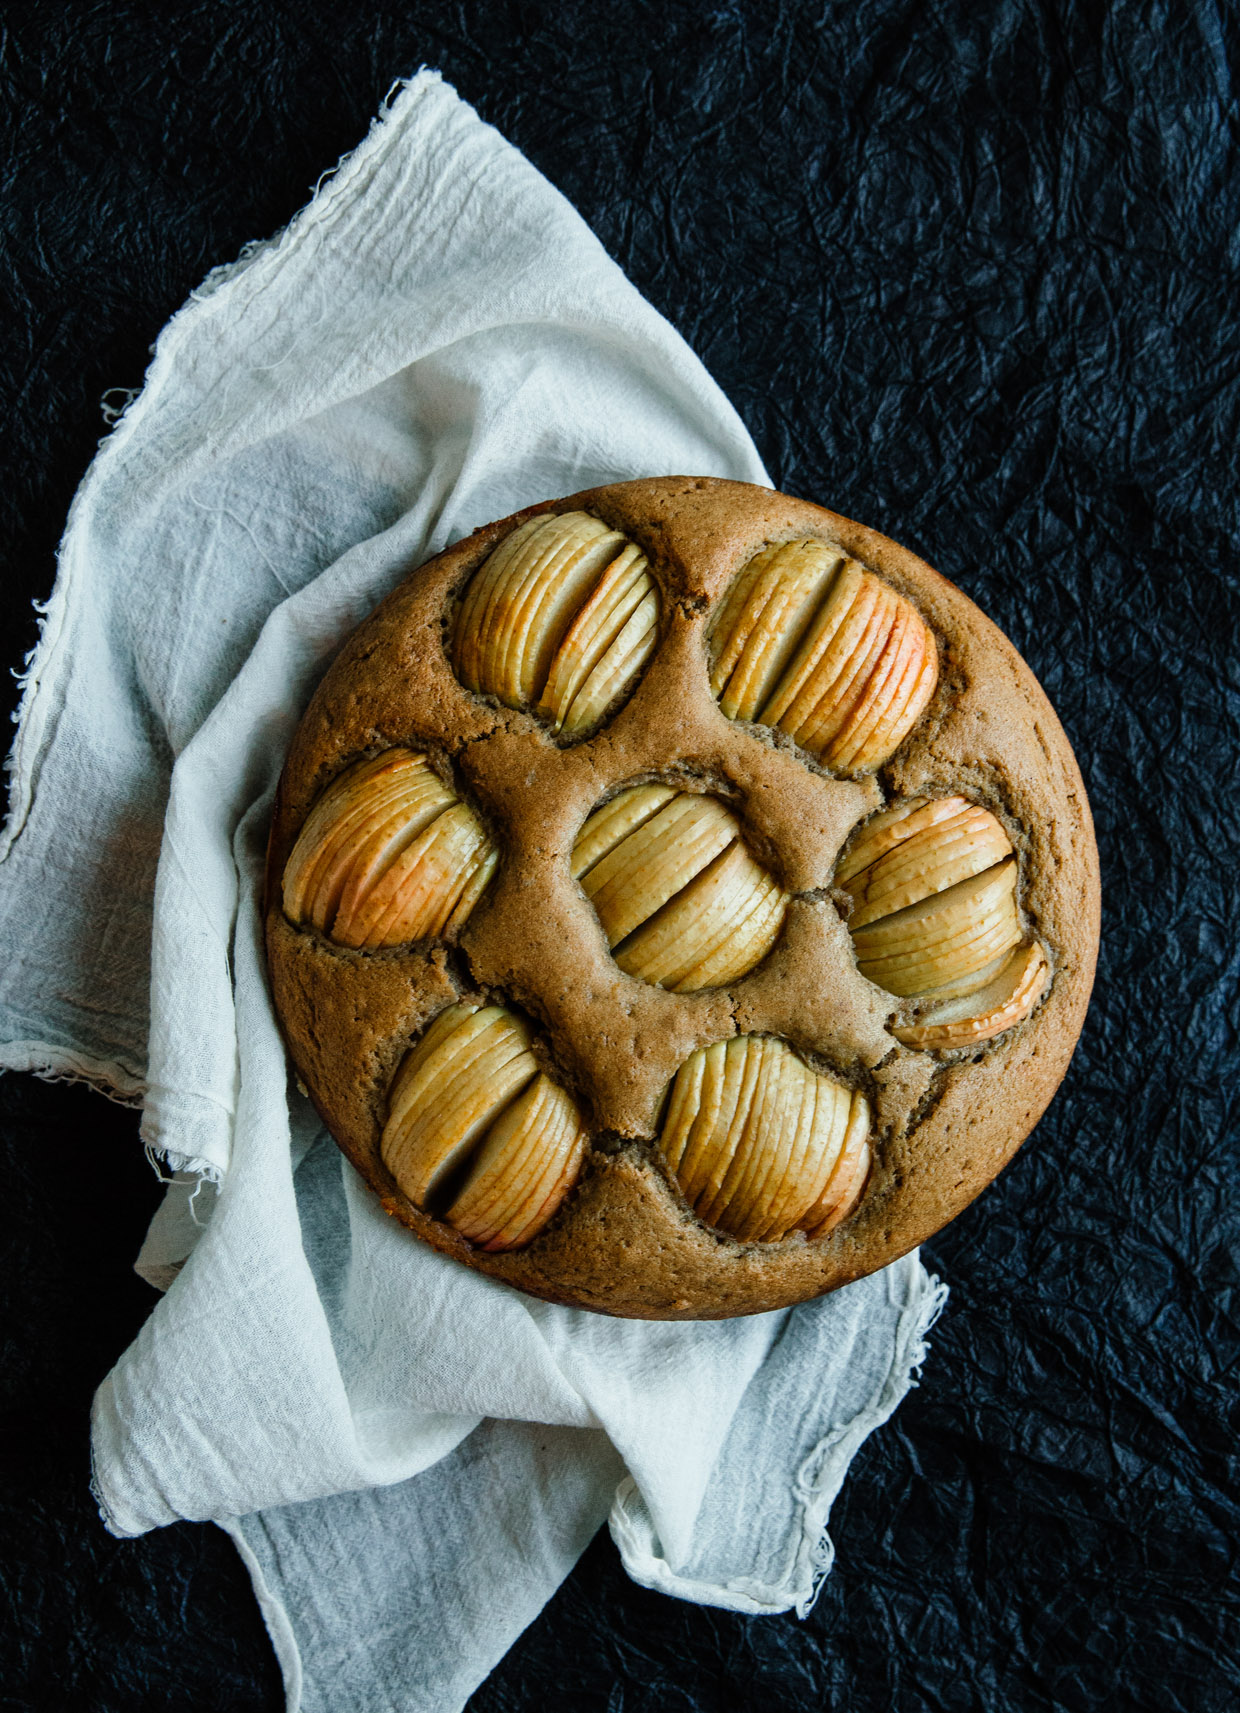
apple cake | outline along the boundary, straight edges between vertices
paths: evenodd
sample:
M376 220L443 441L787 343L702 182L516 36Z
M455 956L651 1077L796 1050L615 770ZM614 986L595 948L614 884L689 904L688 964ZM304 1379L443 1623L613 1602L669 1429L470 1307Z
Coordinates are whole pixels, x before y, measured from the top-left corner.
M412 572L345 644L300 722L281 781L269 846L266 929L273 997L293 1062L329 1130L388 1211L437 1250L538 1297L622 1316L706 1319L767 1310L814 1297L896 1259L960 1212L1012 1156L1058 1087L1084 1020L1098 946L1098 862L1086 796L1069 744L1043 692L1013 647L959 590L893 541L817 506L744 483L672 477L619 483L548 503L487 526Z

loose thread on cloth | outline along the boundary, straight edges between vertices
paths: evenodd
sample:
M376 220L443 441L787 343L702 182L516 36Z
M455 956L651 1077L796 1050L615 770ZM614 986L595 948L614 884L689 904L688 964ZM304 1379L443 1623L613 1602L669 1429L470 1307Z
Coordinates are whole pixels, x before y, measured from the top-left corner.
M814 1606L835 1560L835 1546L828 1529L829 1511L839 1491L856 1450L869 1433L886 1422L909 1391L920 1384L921 1370L929 1354L928 1335L944 1310L950 1293L949 1287L934 1275L929 1275L930 1292L914 1303L907 1332L902 1324L887 1383L872 1412L850 1424L842 1433L823 1439L797 1473L796 1487L805 1504L803 1541L807 1548L812 1585L808 1596L797 1601L795 1609L798 1618L805 1619Z

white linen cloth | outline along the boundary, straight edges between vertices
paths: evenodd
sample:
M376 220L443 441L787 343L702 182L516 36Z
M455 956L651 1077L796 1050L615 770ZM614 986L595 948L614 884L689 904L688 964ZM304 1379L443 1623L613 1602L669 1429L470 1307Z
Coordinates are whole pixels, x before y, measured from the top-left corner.
M130 1536L178 1518L219 1520L242 1550L283 1665L291 1713L457 1709L559 1584L606 1515L630 1575L655 1588L746 1612L805 1611L830 1560L826 1515L856 1447L907 1390L943 1293L914 1257L802 1310L707 1325L623 1322L537 1303L430 1252L383 1214L290 1085L263 973L257 897L271 793L300 710L340 641L409 568L485 521L531 502L611 479L679 471L768 481L742 424L685 344L633 289L566 202L432 73L422 73L397 94L367 137L284 233L213 274L160 336L144 389L100 449L71 510L11 763L11 814L0 856L0 1066L87 1077L143 1104L147 1149L179 1172L138 1263L167 1293L98 1392L92 1426L95 1486L109 1529Z

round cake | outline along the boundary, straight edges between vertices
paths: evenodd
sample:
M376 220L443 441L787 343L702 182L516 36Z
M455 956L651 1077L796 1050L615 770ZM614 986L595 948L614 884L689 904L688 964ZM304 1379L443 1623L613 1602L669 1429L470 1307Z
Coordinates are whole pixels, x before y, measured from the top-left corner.
M753 486L710 479L659 478L602 486L492 523L411 573L351 637L321 683L297 731L281 781L269 846L266 934L274 1001L294 1064L331 1133L390 1213L437 1250L538 1297L624 1317L718 1319L810 1299L891 1262L945 1225L997 1174L1039 1118L1063 1076L1088 1006L1098 939L1098 864L1087 799L1070 746L1042 690L1011 644L958 589L894 542L815 505Z

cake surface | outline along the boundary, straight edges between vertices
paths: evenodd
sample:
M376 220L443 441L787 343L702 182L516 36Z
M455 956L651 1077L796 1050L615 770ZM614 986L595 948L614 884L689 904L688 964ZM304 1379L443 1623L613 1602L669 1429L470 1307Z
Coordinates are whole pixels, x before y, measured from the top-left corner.
M1036 1123L1061 1080L1085 1017L1099 937L1097 859L1086 795L1071 750L1045 695L1010 643L960 591L896 543L817 506L753 486L707 479L663 478L600 487L491 524L410 574L345 645L305 712L281 781L270 841L265 929L274 998L292 1058L331 1132L389 1211L435 1248L539 1297L609 1313L650 1318L720 1318L801 1302L887 1264L938 1230L982 1190ZM447 1112L451 1136L425 1117L441 1064L492 1051L499 1120ZM806 673L851 623L872 685L832 718L805 700ZM825 1149L819 1181L787 1159L745 1164L762 1112L807 1112L795 1147ZM713 1077L744 1081L755 1118L724 1143L686 1102ZM556 588L560 563L580 582L524 645L511 620ZM535 1126L551 1123L537 1197L511 1202L514 1160L529 1177ZM751 646L757 589L781 641L768 657ZM368 867L349 852L359 826L378 852ZM374 802L405 829L390 838Z

